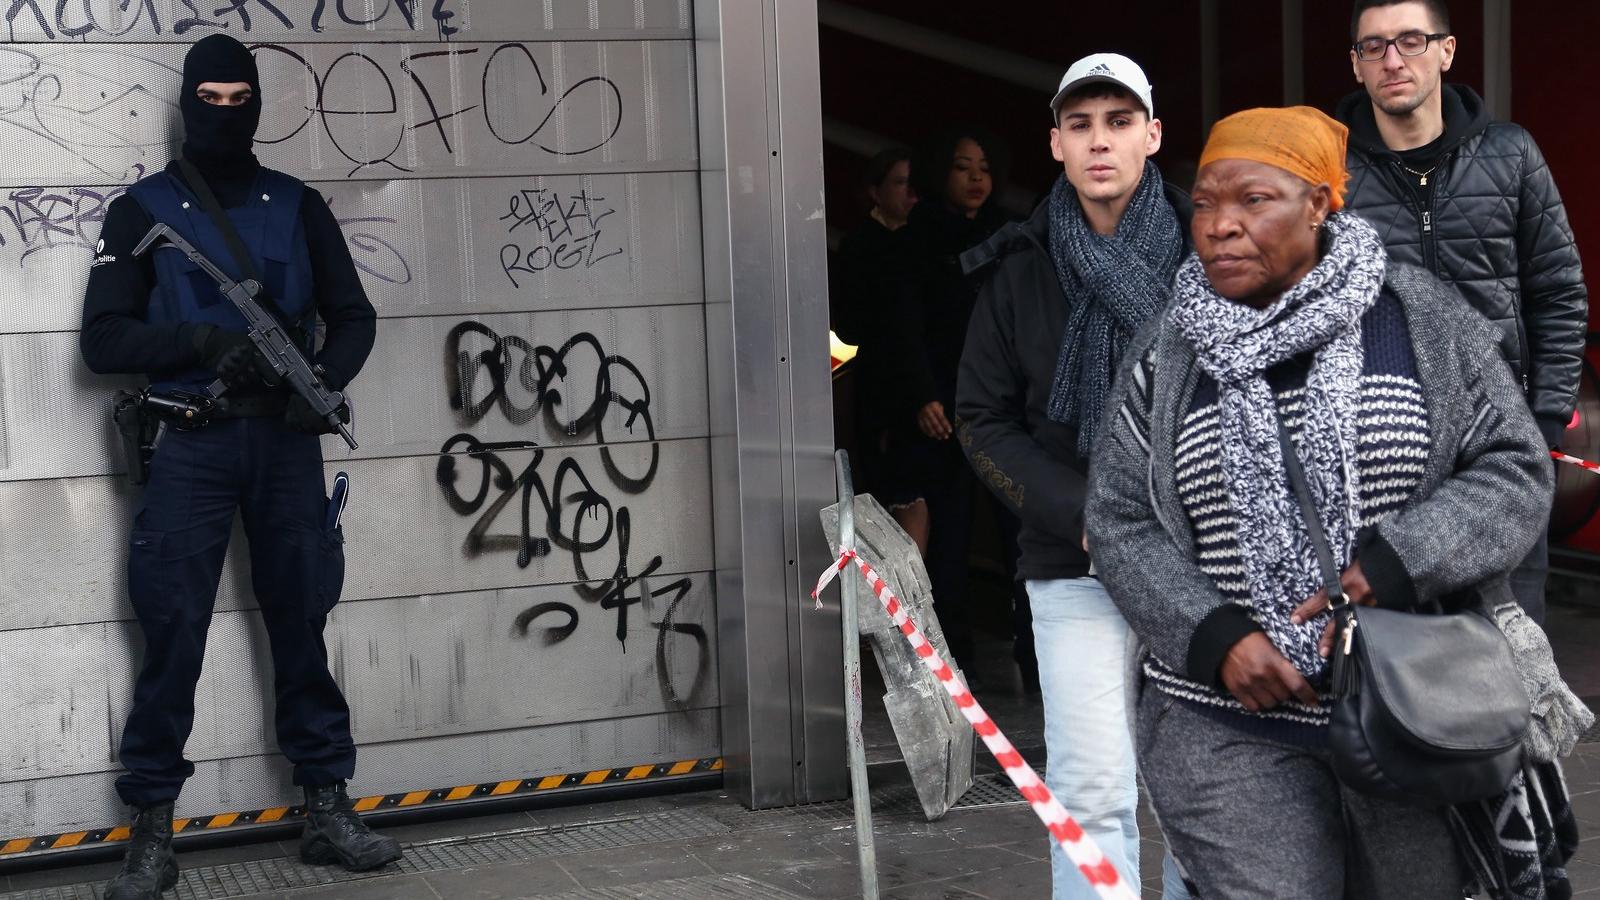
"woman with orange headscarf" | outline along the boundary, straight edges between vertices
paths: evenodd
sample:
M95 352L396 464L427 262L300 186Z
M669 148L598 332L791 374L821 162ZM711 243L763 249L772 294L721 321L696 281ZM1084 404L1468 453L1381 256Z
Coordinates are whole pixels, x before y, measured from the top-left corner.
M1467 879L1444 809L1423 809L1353 792L1334 775L1326 742L1331 705L1326 604L1315 550L1290 484L1279 434L1280 418L1290 433L1351 601L1408 610L1502 574L1526 554L1548 513L1553 476L1541 439L1486 323L1426 271L1389 264L1375 229L1342 208L1346 130L1317 110L1298 108L1247 110L1216 123L1202 157L1194 189L1193 254L1179 269L1169 309L1135 342L1093 458L1087 515L1090 547L1102 580L1144 646L1136 744L1141 770L1171 847L1206 898L1460 898Z

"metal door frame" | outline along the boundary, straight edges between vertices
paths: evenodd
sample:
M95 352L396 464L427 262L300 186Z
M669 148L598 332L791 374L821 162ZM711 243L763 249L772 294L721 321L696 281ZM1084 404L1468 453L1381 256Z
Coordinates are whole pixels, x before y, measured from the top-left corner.
M759 808L840 798L845 795L842 657L837 609L813 610L805 583L830 561L816 514L833 500L831 395L827 357L826 231L824 218L817 7L814 0L695 0L694 16L697 101L699 120L703 243L723 744L729 790L746 806Z

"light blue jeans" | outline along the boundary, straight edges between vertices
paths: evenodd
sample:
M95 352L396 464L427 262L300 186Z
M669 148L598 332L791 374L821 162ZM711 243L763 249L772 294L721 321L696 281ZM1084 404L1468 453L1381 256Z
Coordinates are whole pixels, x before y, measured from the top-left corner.
M1135 688L1125 683L1131 635L1128 626L1097 578L1085 578L1027 581L1045 713L1046 784L1139 895L1140 890L1137 774L1127 692ZM1092 900L1097 896L1058 844L1051 843L1053 900ZM1170 858L1164 861L1164 900L1187 900L1188 896Z

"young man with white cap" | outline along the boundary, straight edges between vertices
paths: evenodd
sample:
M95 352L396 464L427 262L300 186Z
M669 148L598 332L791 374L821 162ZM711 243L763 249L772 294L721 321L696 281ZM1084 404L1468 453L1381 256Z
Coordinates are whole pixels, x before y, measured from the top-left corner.
M1138 64L1120 54L1096 53L1071 65L1052 100L1051 152L1064 168L1050 195L1027 221L1008 226L962 257L965 269L984 278L961 363L956 401L958 438L980 478L1021 521L1019 573L1029 592L1045 713L1048 785L1135 890L1139 890L1138 794L1129 709L1129 629L1094 573L1082 540L1089 456L1121 353L1137 330L1166 305L1174 274L1188 250L1189 201L1185 193L1167 186L1148 157L1161 147L1161 123L1153 115L1152 87ZM1094 897L1094 891L1059 847L1052 847L1054 900ZM1187 898L1181 879L1169 864L1165 898Z

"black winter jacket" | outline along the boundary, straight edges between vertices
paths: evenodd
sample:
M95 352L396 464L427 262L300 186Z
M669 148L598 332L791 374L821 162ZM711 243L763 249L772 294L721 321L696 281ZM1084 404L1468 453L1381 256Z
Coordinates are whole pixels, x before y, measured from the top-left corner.
M1048 249L1048 199L1024 222L1010 224L961 257L966 271L984 276L961 359L956 400L957 438L980 479L1021 521L1019 579L1080 578L1089 573L1090 559L1082 547L1083 509L1087 493L1088 460L1077 455L1077 429L1049 420L1047 409L1069 306ZM1186 193L1167 184L1166 196L1180 219L1187 254L1192 206Z
M1560 195L1541 152L1530 135L1518 125L1490 120L1482 99L1467 86L1442 86L1446 130L1441 161L1435 171L1432 209L1422 209L1404 180L1398 157L1383 145L1367 93L1357 92L1340 101L1336 117L1350 128L1347 206L1375 225L1393 261L1420 265L1453 286L1498 328L1501 350L1519 376L1544 438L1555 446L1574 410L1585 348L1587 297L1579 257Z
M897 262L902 267L896 274L902 288L897 292L891 329L896 380L893 401L899 408L898 425L916 433L915 416L929 402L940 401L948 414L955 406L958 367L967 339L967 331L978 293L978 284L963 271L962 255L994 235L1005 222L992 207L986 207L970 220L934 200L924 200L915 206L903 231L903 250ZM953 462L959 470L960 458L956 455Z

